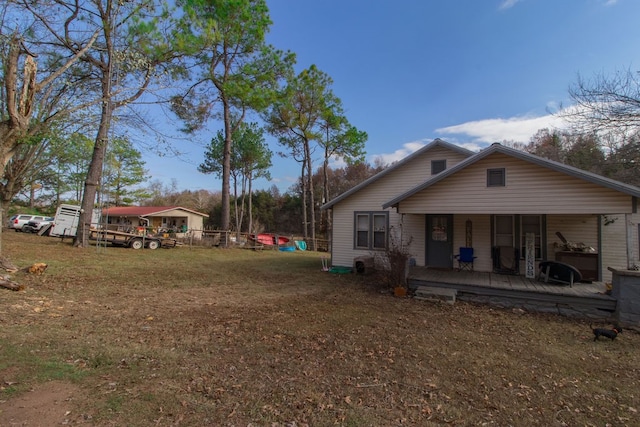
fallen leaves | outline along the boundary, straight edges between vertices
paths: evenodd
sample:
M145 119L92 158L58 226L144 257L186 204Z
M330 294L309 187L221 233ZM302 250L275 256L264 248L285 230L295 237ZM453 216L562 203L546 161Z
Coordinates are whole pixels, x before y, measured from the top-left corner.
M43 276L23 276L36 285L45 276L48 286L30 286L24 293L0 292L0 320L4 325L2 348L27 349L30 364L11 360L28 372L37 361L59 359L85 374L84 385L100 384L101 395L120 405L101 420L104 425L145 425L158 418L158 408L162 408L161 425L179 425L181 418L194 425L293 426L315 425L513 425L631 425L640 406L639 336L632 331L609 345L596 345L586 338L589 326L572 319L492 309L461 302L453 306L424 305L383 295L347 278L317 274L317 255L292 266L293 258L274 254L194 249L178 260L176 252L157 263L163 252L143 252L132 259L129 251L115 249L100 257L71 251L67 270L58 262ZM102 409L110 402L88 394L81 404ZM72 267L77 256L91 257L90 269ZM149 269L150 259L158 265L179 265L179 268Z

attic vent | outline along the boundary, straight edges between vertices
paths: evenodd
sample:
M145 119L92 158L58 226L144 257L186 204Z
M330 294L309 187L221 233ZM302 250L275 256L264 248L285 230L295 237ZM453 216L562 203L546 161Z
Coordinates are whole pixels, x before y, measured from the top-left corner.
M498 168L494 169L487 169L487 187L504 187L506 182L505 176L506 174L505 168Z
M445 170L446 168L446 160L432 160L431 163L431 175L435 175Z

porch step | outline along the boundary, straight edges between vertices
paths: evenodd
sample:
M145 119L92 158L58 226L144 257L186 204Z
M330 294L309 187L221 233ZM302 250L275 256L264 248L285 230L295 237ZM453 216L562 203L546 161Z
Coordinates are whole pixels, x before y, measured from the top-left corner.
M415 289L414 296L415 294L415 299L433 301L442 301L446 302L450 304L454 304L456 300L457 290L449 288L426 286L419 286Z

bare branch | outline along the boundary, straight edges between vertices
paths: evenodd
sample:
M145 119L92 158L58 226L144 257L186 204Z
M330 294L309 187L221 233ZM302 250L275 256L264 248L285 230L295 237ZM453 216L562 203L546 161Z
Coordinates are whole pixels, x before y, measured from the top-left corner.
M55 72L50 75L40 83L38 85L38 89L39 89L49 84L61 75L67 70L81 57L91 48L98 37L99 33L99 30L96 30L93 34L88 43L81 49L76 52L72 57L68 59L66 63Z
M566 109L560 114L577 128L587 132L612 131L626 131L636 129L640 126L640 83L637 78L638 74L629 70L616 73L612 76L597 75L591 81L578 77L577 83L569 89L569 93L575 105Z

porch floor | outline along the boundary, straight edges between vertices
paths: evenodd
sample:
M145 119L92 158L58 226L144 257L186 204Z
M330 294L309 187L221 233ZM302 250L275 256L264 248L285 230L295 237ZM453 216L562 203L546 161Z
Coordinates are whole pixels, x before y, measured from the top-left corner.
M458 299L495 303L505 306L532 308L538 311L556 311L560 310L583 313L591 317L607 317L615 310L617 301L611 296L605 294L606 286L603 282L583 283L585 282L574 283L573 286L541 282L536 279L528 279L523 275L509 275L484 272L430 269L425 267L412 267L409 273L408 283L410 288L415 289L421 286L436 287L454 289L458 292Z

